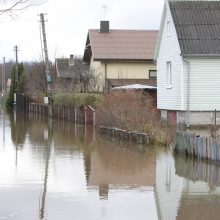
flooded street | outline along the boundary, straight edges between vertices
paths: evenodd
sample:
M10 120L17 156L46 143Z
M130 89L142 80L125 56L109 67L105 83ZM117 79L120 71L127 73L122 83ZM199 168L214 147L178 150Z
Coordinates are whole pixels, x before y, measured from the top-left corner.
M58 220L62 219L67 220L147 220L161 219L167 220L182 219L219 219L220 193L220 165L210 164L181 157L173 156L170 152L158 147L158 149L135 146L128 146L100 135L91 127L78 126L68 122L47 120L47 118L40 118L36 115L24 115L24 113L15 113L8 114L0 108L0 219L32 220L39 219Z

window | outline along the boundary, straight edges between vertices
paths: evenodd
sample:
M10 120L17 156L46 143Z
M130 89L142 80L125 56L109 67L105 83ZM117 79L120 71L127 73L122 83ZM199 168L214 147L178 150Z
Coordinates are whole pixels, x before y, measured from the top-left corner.
M168 61L167 63L166 61L166 66L167 80L167 88L171 88L172 86L172 66L170 61Z
M155 70L149 70L149 78L152 79L156 79L157 77L157 71Z
M171 33L170 21L168 21L167 24L167 37L170 37Z

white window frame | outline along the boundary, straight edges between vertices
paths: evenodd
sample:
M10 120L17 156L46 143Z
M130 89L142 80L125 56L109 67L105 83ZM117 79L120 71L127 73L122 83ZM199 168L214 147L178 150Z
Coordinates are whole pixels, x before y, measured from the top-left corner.
M166 64L166 68L167 82L167 88L170 88L168 89L172 88L172 65L171 61L167 61Z
M167 37L170 37L171 35L171 25L170 21L167 21Z

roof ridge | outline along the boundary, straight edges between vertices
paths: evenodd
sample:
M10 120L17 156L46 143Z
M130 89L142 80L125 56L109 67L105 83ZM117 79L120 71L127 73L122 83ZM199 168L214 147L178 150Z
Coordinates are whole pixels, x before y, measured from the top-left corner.
M112 31L127 31L136 32L134 31L140 32L138 31L143 32L157 32L160 30L154 29L110 29L110 33ZM89 31L100 31L100 29L89 29Z

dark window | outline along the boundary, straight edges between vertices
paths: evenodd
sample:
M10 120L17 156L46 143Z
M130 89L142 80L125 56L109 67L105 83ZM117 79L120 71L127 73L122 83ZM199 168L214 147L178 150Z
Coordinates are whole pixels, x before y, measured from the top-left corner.
M152 79L156 79L157 77L157 71L155 70L149 70L149 78Z

